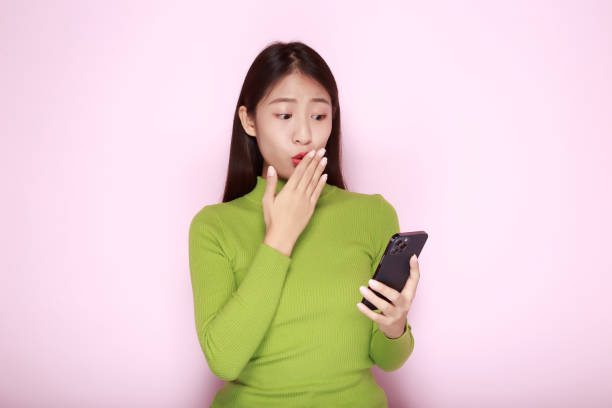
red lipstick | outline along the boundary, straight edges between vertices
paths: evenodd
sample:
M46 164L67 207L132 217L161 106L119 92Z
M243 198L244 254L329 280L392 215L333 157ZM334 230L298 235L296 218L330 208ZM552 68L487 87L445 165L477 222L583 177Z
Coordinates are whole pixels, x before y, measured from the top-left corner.
M292 161L295 167L299 164L301 160L305 155L309 153L309 151L305 151L297 154L292 157Z
M292 157L292 158L297 159L302 159L307 153L308 155L308 151L304 152L302 152L297 154Z

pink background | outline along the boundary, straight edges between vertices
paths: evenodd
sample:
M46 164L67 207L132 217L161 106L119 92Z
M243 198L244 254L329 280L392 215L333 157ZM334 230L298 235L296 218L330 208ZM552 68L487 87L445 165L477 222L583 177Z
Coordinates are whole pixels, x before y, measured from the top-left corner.
M415 352L401 369L388 374L374 367L375 378L386 391L391 407L603 407L612 405L611 228L612 188L612 3L607 1L389 2L266 2L4 1L0 7L0 176L1 180L0 407L207 407L222 383L209 371L195 334L186 236L191 218L204 205L220 201L226 172L233 111L244 76L255 55L271 41L301 40L316 49L329 64L338 82L343 120L343 167L350 191L382 194L396 207L402 231L425 229L431 236L420 258L421 280L409 318L415 337Z

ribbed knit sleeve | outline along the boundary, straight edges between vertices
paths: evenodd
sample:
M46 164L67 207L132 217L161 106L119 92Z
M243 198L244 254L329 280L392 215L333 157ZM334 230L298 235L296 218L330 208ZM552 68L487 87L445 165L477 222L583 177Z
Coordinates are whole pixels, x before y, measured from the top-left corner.
M403 334L400 337L393 339L388 338L378 327L376 322L372 321L372 334L370 344L370 356L374 363L384 371L394 371L402 366L412 353L414 346L414 338L411 331L411 327L406 321L406 327ZM400 232L398 217L396 212L392 205L380 194L374 194L375 198L377 202L378 210L376 214L378 220L374 228L376 232L375 236L377 252L376 258L370 267L372 277L378 265L390 238L395 233ZM373 312L381 313L378 309Z
M194 217L189 227L189 262L194 301L194 312L198 339L210 369L218 378L229 381L237 378L257 349L269 328L278 305L287 273L292 259L262 242L258 246L245 277L237 288L231 261L227 254L222 225L218 216L207 206Z

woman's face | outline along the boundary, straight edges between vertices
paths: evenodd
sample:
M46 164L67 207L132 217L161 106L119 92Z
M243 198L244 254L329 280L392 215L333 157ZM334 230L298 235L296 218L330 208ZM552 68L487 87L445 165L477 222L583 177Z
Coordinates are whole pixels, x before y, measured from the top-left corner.
M297 154L326 146L332 128L331 99L326 89L315 80L300 73L296 72L283 77L263 99L257 104L255 120L251 117L252 112L247 112L245 106L240 106L239 114L243 127L248 135L255 137L264 160L263 168L261 176L265 178L267 174L267 169L270 164L275 168L280 178L287 179L291 176L296 166L293 162L292 157Z

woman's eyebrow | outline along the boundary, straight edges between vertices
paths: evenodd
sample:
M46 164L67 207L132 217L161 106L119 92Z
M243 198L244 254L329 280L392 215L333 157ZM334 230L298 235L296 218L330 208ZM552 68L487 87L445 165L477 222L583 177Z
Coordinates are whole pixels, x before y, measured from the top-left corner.
M297 100L293 98L281 97L277 98L276 98L268 103L268 105L271 104L279 102L292 102L297 103ZM325 103L329 105L330 104L328 100L324 98L313 98L309 101L312 102L320 102Z

